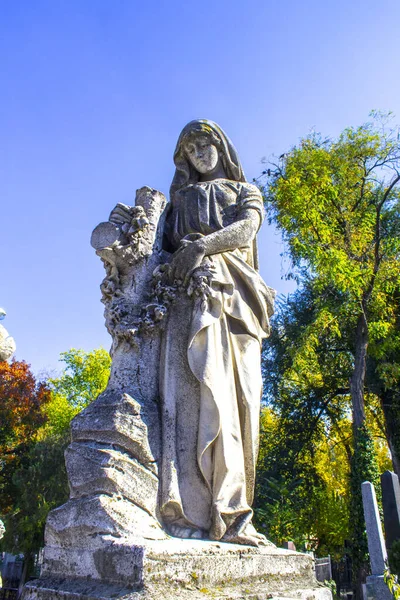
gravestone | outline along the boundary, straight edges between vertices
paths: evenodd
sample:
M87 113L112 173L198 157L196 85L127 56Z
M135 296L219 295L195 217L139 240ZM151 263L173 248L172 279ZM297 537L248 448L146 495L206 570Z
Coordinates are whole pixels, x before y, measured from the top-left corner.
M384 517L385 532L386 546L389 551L394 541L400 540L400 488L399 479L397 475L391 471L387 471L381 475L382 497Z
M383 575L386 567L387 555L376 497L374 486L369 482L362 483L362 495L368 542L368 547L372 574L367 577L367 596L368 600L392 600L392 596L384 580Z
M296 551L296 547L293 541L290 540L288 541L283 542L283 548L291 550Z

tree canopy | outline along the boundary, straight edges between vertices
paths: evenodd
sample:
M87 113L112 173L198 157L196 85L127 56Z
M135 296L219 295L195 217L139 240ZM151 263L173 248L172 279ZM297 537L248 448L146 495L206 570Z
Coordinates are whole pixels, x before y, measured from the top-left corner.
M347 468L350 475L345 492L352 530L353 556L358 576L366 555L366 544L359 486L366 479L378 484L378 461L387 464L387 449L381 438L387 436L395 464L399 449L396 424L400 424L399 374L400 206L400 129L392 126L390 116L374 113L370 122L356 128L348 128L335 140L312 133L282 156L263 173L262 187L269 218L282 233L292 265L291 275L300 286L293 296L279 304L271 338L267 341L264 353L264 372L266 380L266 401L270 400L279 420L279 435L287 440L282 456L267 453L264 465L267 474L281 469L279 481L288 481L285 470L294 472L294 478L306 470L300 466L308 454L307 477L311 482L311 491L333 489L321 484L322 474L317 465L318 445L327 443L331 458L342 447L341 455L347 457ZM341 498L343 490L335 489ZM349 429L351 415L353 427Z
M0 515L6 525L6 532L0 546L10 552L23 552L28 559L43 546L44 525L49 511L65 502L68 497L68 484L63 453L70 441L69 426L71 419L104 389L108 381L111 359L106 351L101 348L89 352L73 349L60 355L66 366L60 376L41 383L37 382L26 363L0 363L0 417L0 458Z

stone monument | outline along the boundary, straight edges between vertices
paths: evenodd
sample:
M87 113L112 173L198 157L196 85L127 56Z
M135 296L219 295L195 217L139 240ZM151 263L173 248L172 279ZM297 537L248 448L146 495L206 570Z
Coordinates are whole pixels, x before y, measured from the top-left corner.
M371 575L367 576L366 587L368 600L392 600L393 597L384 581L384 573L387 561L387 553L383 535L379 512L374 486L369 481L362 483L362 495L365 521L366 525L369 553L371 568Z
M16 349L16 345L14 340L9 334L5 327L0 324L0 361L6 361L12 357ZM5 309L0 308L0 320L4 319L6 315Z
M252 511L262 383L260 363L261 340L269 334L269 319L273 311L274 293L259 277L256 235L263 218L263 202L259 189L246 181L236 150L224 132L212 121L200 120L190 122L180 134L174 156L176 170L168 202L162 193L147 187L137 190L135 207L117 204L106 221L94 229L91 242L106 271L101 287L106 326L112 338L112 369L107 389L73 420L66 462L70 488L70 501L50 513L46 524L44 562L40 580L27 584L23 599L66 597L151 599L156 598L234 598L279 596L315 599L332 598L329 589L317 586L310 556L277 548L252 526Z
M390 471L386 471L381 476L382 498L384 518L386 546L389 551L396 540L400 540L400 487L398 475Z

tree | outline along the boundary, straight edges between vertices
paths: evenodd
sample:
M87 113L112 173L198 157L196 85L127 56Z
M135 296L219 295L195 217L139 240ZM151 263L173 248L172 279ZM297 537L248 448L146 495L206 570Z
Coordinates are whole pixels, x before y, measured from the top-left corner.
M342 553L344 541L348 536L349 526L349 501L347 477L349 466L345 449L337 436L321 428L312 440L307 440L301 447L298 443L300 435L295 442L289 435L295 430L294 421L288 428L288 422L268 407L262 411L262 430L255 505L255 513L258 526L271 540L280 545L286 540L293 540L298 549L312 549L319 557L328 554L339 557ZM301 423L297 422L297 429L301 430Z
M69 435L51 435L31 445L22 457L19 465L12 476L13 496L12 506L5 519L6 531L1 544L4 549L15 554L24 553L24 564L20 586L20 592L33 567L35 555L43 545L44 528L48 513L52 509L64 503L68 499L69 491L64 459L64 452L69 442Z
M43 383L38 383L30 370L29 365L23 361L12 360L11 363L5 362L0 362L0 514L6 515L11 509L15 492L12 481L12 474L19 466L23 457L37 437L38 429L47 421L43 409L50 399L51 395L49 388Z
M104 349L100 348L87 352L81 349L72 349L61 354L59 359L66 363L66 367L60 377L48 380L55 393L68 399L69 406L81 409L85 407L105 389L109 378L111 363L111 358L108 352Z
M395 323L384 340L375 340L371 343L367 360L367 371L366 376L367 388L380 399L381 404L384 415L384 423L380 423L381 430L387 438L392 457L394 470L400 478L400 359L400 290L396 290L393 295L393 302L397 306ZM400 230L397 235L400 237Z
M358 429L365 422L364 390L368 341L384 340L395 326L397 304L392 292L400 286L399 252L400 242L398 232L400 216L400 197L397 185L400 180L399 129L378 128L379 118L375 114L375 121L359 127L346 129L337 141L328 140L314 134L301 141L300 145L287 153L264 188L266 203L271 218L280 228L287 243L294 266L301 272L302 267L313 273L314 285L322 291L331 288L341 296L342 306L334 312L326 302L321 302L320 308L330 320L330 327L336 327L339 338L341 331L340 317L354 328L353 351L353 366L350 381L354 428Z
M363 547L363 556L366 551L365 537L361 529L362 511L360 492L356 493L359 478L377 481L377 467L371 454L372 442L366 423L365 409L367 360L373 348L393 340L397 322L398 305L395 292L400 284L399 256L400 252L399 225L400 219L399 184L400 178L400 153L398 128L388 128L388 120L375 113L373 121L357 128L349 128L335 141L312 134L282 157L274 167L264 187L265 198L270 217L283 232L293 264L293 274L299 281L308 278L314 294L313 314L305 330L302 344L293 360L293 375L298 378L298 372L313 380L313 390L328 391L325 380L318 381L320 361L316 359L319 349L328 339L339 347L345 339L346 352L339 352L337 363L342 358L345 371L350 367L348 385L353 417L354 454L352 458L353 502L353 523L358 524L354 532L354 547ZM331 388L332 396L326 398L326 408L337 402L337 389Z
M12 468L4 471L6 475L7 505L3 500L5 496L0 495L0 514L5 517L6 533L1 543L3 548L13 553L24 552L25 560L23 582L31 567L34 554L43 546L44 527L49 510L64 503L68 497L68 484L63 453L70 442L69 427L71 419L104 389L108 380L111 359L104 349L99 349L88 352L73 349L60 355L67 365L60 377L41 384L36 384L27 364L22 362L25 370L15 372L11 388L7 390L10 407L16 405L22 416L18 422L29 423L31 428L18 430L24 441L18 445L18 461L14 461ZM18 401L14 389L25 389L24 382L27 377L31 389L44 396L43 400L36 398L34 394L22 394ZM15 425L5 437L9 440L16 436L17 427Z
M288 536L303 548L305 543L318 553L339 554L348 533L348 485L344 484L349 468L349 439L347 412L349 399L345 397L350 362L338 354L336 340L330 337L327 328L316 346L312 329L316 316L313 286L305 284L288 300L278 300L271 336L265 343L263 354L263 366L265 386L264 401L272 407L275 415L276 431L271 435L262 422L261 445L257 491L256 509L269 506L269 516L279 543ZM280 508L270 492L271 484L275 490L282 485L287 494L281 496ZM276 525L277 515L286 512L286 529ZM325 468L328 463L331 469Z

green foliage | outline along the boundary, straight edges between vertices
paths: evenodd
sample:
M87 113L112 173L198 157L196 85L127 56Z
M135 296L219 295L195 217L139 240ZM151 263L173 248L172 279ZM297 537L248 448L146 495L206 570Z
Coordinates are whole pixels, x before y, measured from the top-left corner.
M87 352L83 350L73 348L68 351L60 354L61 360L66 363L66 367L60 377L49 380L49 383L56 394L67 398L68 402L71 407L81 409L85 407L105 389L109 378L111 363L111 359L109 353L102 348Z
M352 549L353 569L355 574L361 569L368 570L368 549L365 525L361 488L363 482L368 481L374 485L377 497L378 503L381 503L381 487L372 437L366 425L357 429L354 442L354 451L351 463L351 490L350 521L352 528L351 535Z
M348 536L348 498L346 485L348 469L347 454L335 435L325 429L322 422L313 430L307 440L307 422L279 414L268 408L263 408L261 423L260 453L257 471L255 513L257 525L271 540L280 545L286 540L293 540L299 549L313 549L319 556L329 554L339 557L345 540Z
M63 454L70 441L69 428L71 419L104 389L108 380L111 360L106 350L100 349L89 352L72 349L60 355L66 364L66 368L59 378L48 381L50 389L45 385L39 386L39 390L43 395L46 391L45 401L40 401L32 396L36 389L34 381L25 368L14 373L14 389L21 391L21 402L14 402L16 409L15 430L23 437L24 443L19 445L19 461L7 470L7 494L0 494L0 513L6 525L6 533L1 543L2 549L12 552L23 552L28 556L42 548L44 527L49 510L64 503L68 497L68 485ZM0 457L0 464L5 464L4 455ZM39 410L39 418L35 418L36 406ZM8 505L5 506L4 498L8 498ZM28 389L26 385L27 376L29 383ZM30 395L24 392L30 389ZM12 393L12 398L16 398L16 394Z
M50 398L50 391L45 384L37 382L27 362L14 360L9 363L0 361L0 504L0 515L7 515L11 509L15 493L12 480L13 474L20 464L24 456L36 439L39 430L46 420L44 409Z
M50 400L44 408L44 412L47 418L45 425L41 427L38 433L40 439L44 439L50 436L61 436L70 430L69 429L70 423L73 417L80 412L81 408L70 403L69 398L53 391L52 391Z
M337 593L336 595L337 589L336 582L333 580L325 580L324 582L324 586L328 588L331 592L334 599L336 599L338 598Z
M348 536L349 492L348 480L351 449L351 426L348 419L349 399L348 379L351 372L351 362L346 351L342 352L342 343L329 328L325 328L309 342L309 332L316 314L319 295L314 289L311 282L307 282L286 300L279 299L277 313L274 318L271 337L265 343L262 362L265 382L264 400L271 406L263 410L256 494L256 512L260 523L270 524L267 535L279 544L286 539L292 539L301 548L306 544L320 555L330 554L339 558L345 540ZM279 501L269 492L270 478L286 491ZM308 358L312 349L312 368L306 358L300 358L306 345ZM264 415L269 415L267 422Z
M388 345L398 344L399 334L395 333L398 316L398 299L396 291L400 289L400 193L397 185L400 181L400 159L399 132L397 128L390 128L389 120L375 113L374 120L360 127L346 129L337 140L324 140L316 134L311 134L284 156L265 185L264 194L270 218L280 228L287 243L294 270L292 276L299 280L306 276L310 280L315 291L315 308L313 317L305 331L302 347L297 349L294 371L309 369L315 385L323 382L314 371L316 349L325 330L339 344L345 335L349 342L349 357L352 364L353 389L352 394L353 408L362 415L363 409L362 391L365 365L365 349L369 343L380 356L380 370L386 382L391 378L398 382L400 367L387 360Z
M400 243L396 224L387 229L383 227L386 221L398 216L399 204L399 193L393 183L400 156L397 129L382 128L382 120L375 114L375 120L360 127L346 129L337 141L324 139L314 133L304 139L286 155L282 164L278 165L271 180L265 188L265 196L270 215L281 229L289 245L291 258L296 266L304 262L316 273L322 286L334 284L337 290L348 295L348 300L355 308L374 277L378 278L374 300L385 311L386 307L385 296L400 279L396 264ZM379 261L379 273L374 273L377 257ZM380 255L376 257L374 253L379 242ZM377 233L377 224L382 226Z
M286 490L292 469L294 480L308 479L309 499L314 511L317 547L322 548L326 537L333 539L335 532L324 533L324 524L332 522L325 510L337 521L339 502L343 502L350 517L358 583L366 551L360 484L366 480L376 483L378 470L374 454L378 450L381 465L387 462L387 447L380 442L379 436L387 436L393 457L399 428L390 423L400 423L399 375L400 371L399 333L400 247L400 131L390 125L390 118L374 113L371 121L357 128L347 128L337 140L323 139L318 134L311 134L288 152L270 169L263 190L269 218L282 232L292 264L291 277L302 285L286 303L280 301L272 335L265 348L263 366L266 382L265 399L277 414L280 435L274 439L285 446L279 452L268 448L260 467L266 478L260 478L257 500L264 511L268 503L267 482L271 476ZM348 467L341 470L348 485L341 489L336 480L324 478L324 470L318 467L318 460L326 465L325 455L335 457L335 452ZM321 453L319 441L329 438L337 440ZM346 534L345 518L335 539ZM348 424L350 414L354 415L353 436ZM340 463L331 461L333 470Z
M400 539L398 539L393 542L388 554L389 554L389 563L391 571L400 577Z
M391 593L393 594L394 600L400 600L400 586L397 575L393 574L388 570L390 569L386 569L384 573L384 580L388 587Z
M0 545L9 552L27 554L38 551L43 545L43 533L48 511L64 503L68 497L68 486L64 460L64 452L69 442L69 436L63 436L50 436L45 439L34 444L24 456L19 467L15 472L12 479L14 496L12 509L5 518L6 533Z

